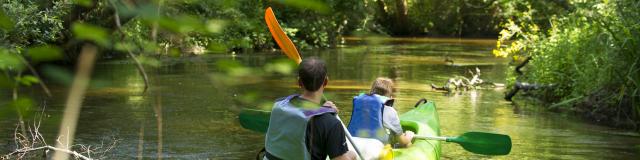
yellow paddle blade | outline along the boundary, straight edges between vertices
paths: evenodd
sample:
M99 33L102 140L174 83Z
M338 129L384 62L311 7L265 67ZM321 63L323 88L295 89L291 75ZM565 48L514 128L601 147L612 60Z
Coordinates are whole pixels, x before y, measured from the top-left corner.
M301 57L292 41L289 38L284 32L280 26L271 8L272 7L268 7L265 12L265 20L268 27L274 39L283 52L291 59L295 61L298 65L302 60Z

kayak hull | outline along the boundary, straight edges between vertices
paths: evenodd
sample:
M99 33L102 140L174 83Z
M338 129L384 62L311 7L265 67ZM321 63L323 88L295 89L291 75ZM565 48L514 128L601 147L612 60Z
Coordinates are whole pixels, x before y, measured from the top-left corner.
M402 126L405 131L409 130L412 131L417 135L424 136L440 136L439 118L437 112L436 107L434 102L428 102L418 106L415 108L401 115L400 116ZM405 160L418 160L422 159L427 160L436 160L440 158L441 150L441 142L436 140L431 140L415 139L411 147L403 148L393 149L393 159Z

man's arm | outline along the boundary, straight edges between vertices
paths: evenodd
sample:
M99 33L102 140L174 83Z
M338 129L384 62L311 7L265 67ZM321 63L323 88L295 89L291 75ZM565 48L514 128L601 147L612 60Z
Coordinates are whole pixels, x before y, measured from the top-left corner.
M346 133L341 122L337 118L332 115L327 116L333 116L328 119L330 123L327 135L327 145L326 147L327 153L332 160L354 160L357 158L355 152L349 150L347 143Z

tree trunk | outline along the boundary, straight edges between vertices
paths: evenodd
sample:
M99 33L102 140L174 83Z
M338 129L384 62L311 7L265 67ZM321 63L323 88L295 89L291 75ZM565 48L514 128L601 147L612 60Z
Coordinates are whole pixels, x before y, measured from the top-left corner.
M386 5L384 1L382 0L376 0L377 8L378 11L377 12L379 15L378 19L383 21L388 19L388 14L386 10Z
M405 0L396 0L396 22L397 20L396 27L395 26L397 33L403 35L408 34L409 30L408 16L408 12L407 1Z

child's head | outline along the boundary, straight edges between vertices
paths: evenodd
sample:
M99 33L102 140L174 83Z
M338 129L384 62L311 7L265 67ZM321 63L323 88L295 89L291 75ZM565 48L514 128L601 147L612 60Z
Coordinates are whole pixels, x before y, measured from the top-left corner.
M371 89L371 94L376 94L389 97L392 95L394 84L392 80L388 78L384 77L378 77L373 83Z

